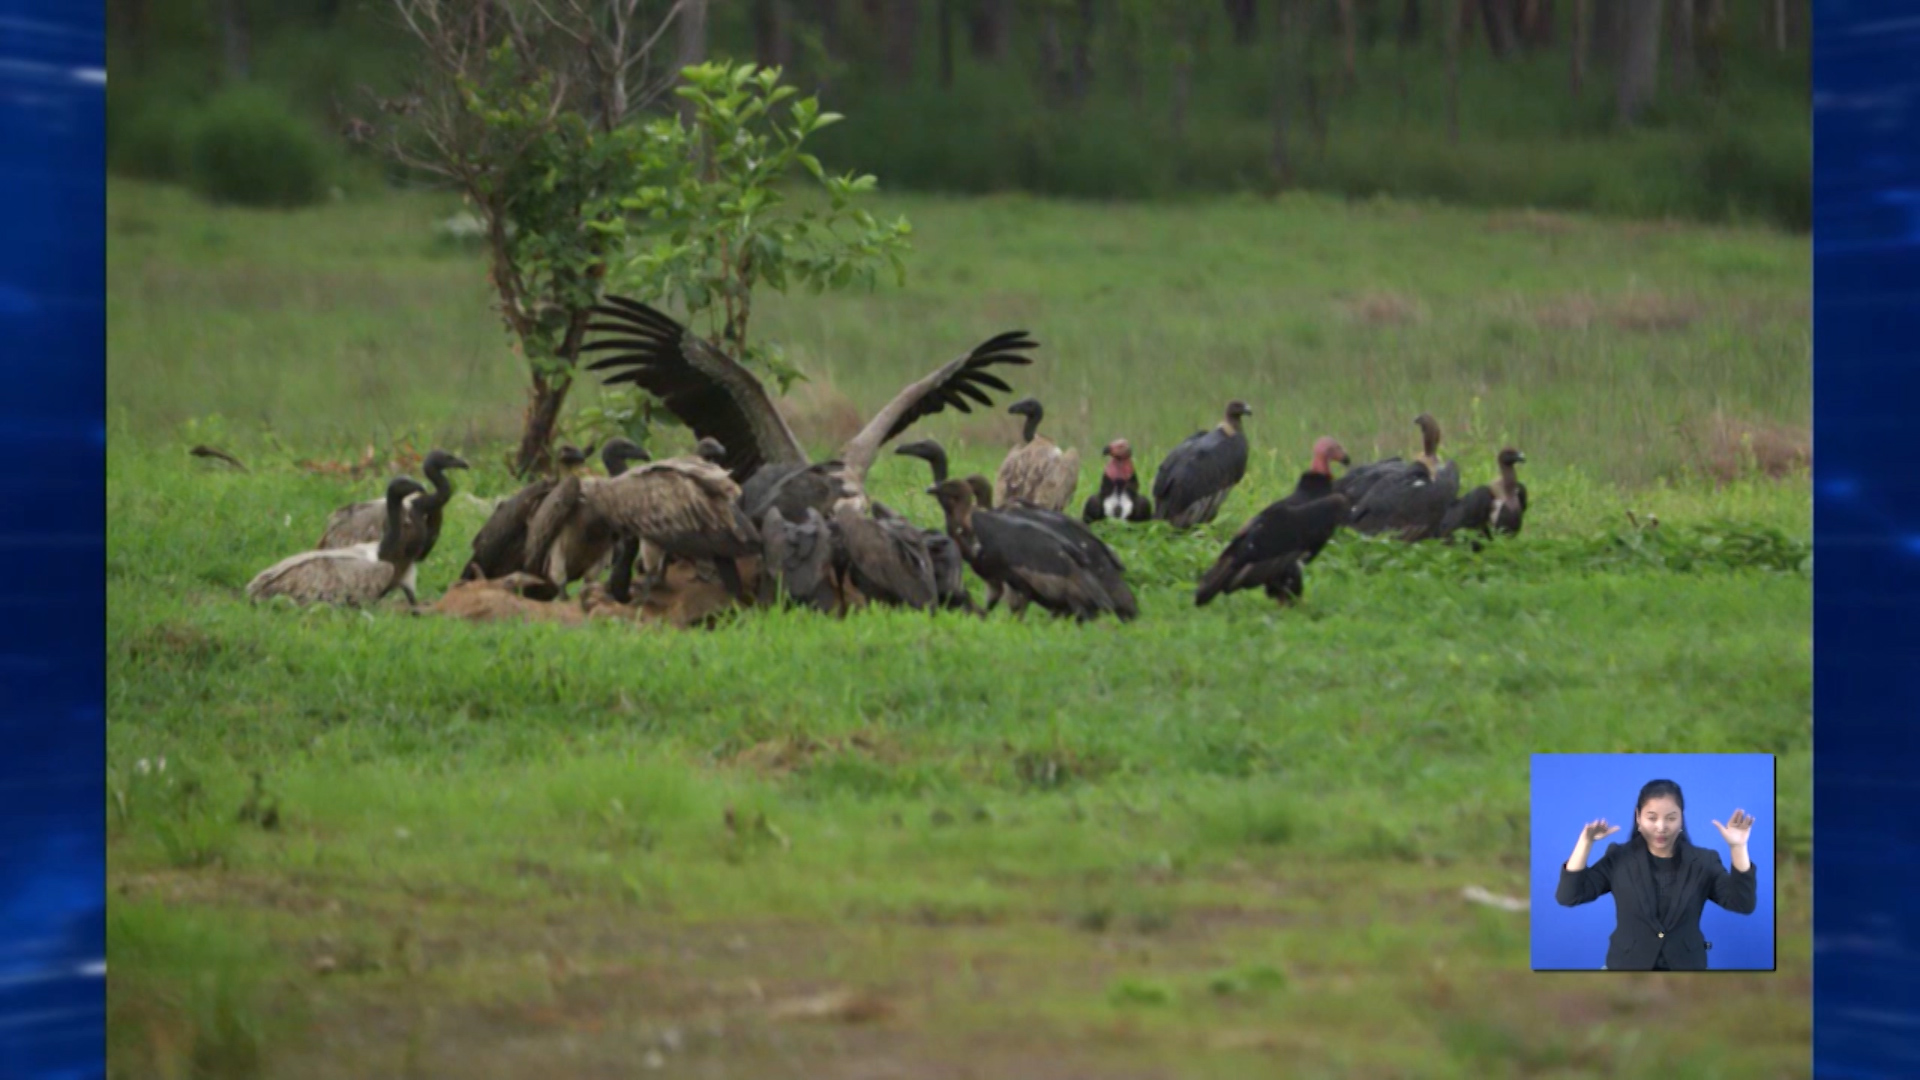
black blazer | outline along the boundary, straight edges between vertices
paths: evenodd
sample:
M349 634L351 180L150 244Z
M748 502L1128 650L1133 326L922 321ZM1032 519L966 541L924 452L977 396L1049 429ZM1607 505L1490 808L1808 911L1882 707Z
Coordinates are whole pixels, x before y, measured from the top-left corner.
M1610 938L1605 963L1609 970L1651 970L1663 953L1670 970L1706 970L1708 946L1700 927L1700 916L1707 899L1736 914L1751 914L1756 909L1757 889L1756 867L1737 873L1726 869L1717 851L1694 846L1682 836L1674 857L1679 860L1673 893L1663 897L1658 911L1647 853L1643 843L1611 844L1602 858L1581 871L1569 871L1563 863L1555 899L1563 906L1575 906L1596 900L1605 893L1613 892L1618 926Z

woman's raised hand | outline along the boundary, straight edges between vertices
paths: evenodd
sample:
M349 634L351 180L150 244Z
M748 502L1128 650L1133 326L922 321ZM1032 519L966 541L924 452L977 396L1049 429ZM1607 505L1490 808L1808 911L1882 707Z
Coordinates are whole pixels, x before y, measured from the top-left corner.
M1736 809L1725 825L1717 820L1712 822L1730 847L1740 847L1748 842L1754 818L1743 810Z
M1590 843L1603 839L1620 831L1620 827L1616 825L1610 825L1604 818L1587 823L1583 828L1581 835L1582 842Z

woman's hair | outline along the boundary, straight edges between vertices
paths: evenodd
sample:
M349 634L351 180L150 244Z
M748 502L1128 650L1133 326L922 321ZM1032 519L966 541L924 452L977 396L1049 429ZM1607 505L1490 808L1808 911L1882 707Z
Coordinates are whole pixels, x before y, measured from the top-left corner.
M1649 801L1660 798L1672 798L1681 812L1681 828L1675 844L1690 842L1685 825L1685 807L1684 796L1679 785L1672 780L1658 779L1649 782L1643 786L1637 799L1633 819L1635 825L1629 845L1645 847L1646 841L1640 830L1638 821L1639 813Z

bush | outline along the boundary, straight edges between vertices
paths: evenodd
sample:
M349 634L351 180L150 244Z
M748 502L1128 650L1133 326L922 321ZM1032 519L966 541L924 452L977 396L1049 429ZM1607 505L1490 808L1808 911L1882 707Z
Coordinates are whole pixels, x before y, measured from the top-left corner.
M212 100L191 132L188 181L194 190L209 201L263 207L295 207L315 203L325 195L333 163L331 153L314 130L288 110L278 98L257 88L242 88L224 92Z
M178 180L186 171L185 141L192 123L192 110L177 103L160 101L142 102L124 97L110 100L107 113L107 144L108 168L115 173L139 179L158 180Z

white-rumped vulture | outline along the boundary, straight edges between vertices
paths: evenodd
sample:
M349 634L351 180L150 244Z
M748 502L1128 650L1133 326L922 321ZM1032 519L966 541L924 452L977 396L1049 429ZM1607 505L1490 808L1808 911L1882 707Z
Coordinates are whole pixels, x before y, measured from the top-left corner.
M1491 539L1495 531L1504 535L1519 535L1527 503L1526 487L1517 478L1516 465L1526 461L1525 454L1509 446L1498 454L1499 477L1490 485L1479 485L1457 500L1449 507L1440 527L1440 535L1448 538L1460 531L1479 532L1484 539Z
M407 499L426 490L412 478L400 477L389 482L385 499L387 526L378 541L343 547L313 550L284 559L253 577L245 591L255 601L281 595L300 603L322 603L355 606L371 606L396 588L402 590L412 607L419 605L410 574L413 566L405 525Z
M608 478L583 476L577 470L559 478L535 511L527 526L525 565L521 568L550 580L564 596L566 587L606 561L619 537L613 524L603 512L596 493L601 486L613 483L626 474L633 463L648 461L647 452L629 439L617 438L610 440L602 451Z
M436 546L442 527L445 507L454 493L445 469L466 469L470 467L463 458L436 448L423 460L423 471L434 490L413 497L408 500L404 528L413 562L424 561ZM327 549L379 542L386 528L386 501L382 498L342 506L330 516L316 549Z
M612 371L606 383L630 382L648 391L699 436L715 438L726 447L725 468L743 487L743 505L753 521L769 506L778 505L789 520L804 520L803 510L810 505L831 521L834 504L846 499L867 510L864 480L881 447L923 417L951 408L970 414L974 405L992 406L989 390L1011 391L991 367L1032 363L1024 352L1038 346L1023 330L1000 334L903 389L828 461L813 465L759 380L747 369L662 312L631 299L609 296L597 307L588 331L606 335L584 346L583 352L611 351L616 354L589 364L589 370Z
M530 523L541 504L558 482L559 476L534 481L500 503L471 541L471 556L460 576L461 580L497 579L526 570L528 562L526 540ZM585 466L593 448L583 451L569 443L560 448L557 459L561 476L575 473Z
M1061 510L1070 504L1079 479L1079 455L1077 450L1063 450L1049 438L1038 434L1038 427L1044 415L1043 407L1035 398L1026 398L1010 406L1007 412L1026 417L1020 444L1008 451L998 471L994 487L995 504L1002 506L1015 502L1023 502L1046 509Z
M1195 594L1195 606L1205 606L1217 596L1252 588L1263 588L1269 597L1283 605L1304 595L1304 565L1312 561L1346 520L1351 508L1348 498L1336 493L1331 471L1332 462L1348 463L1349 456L1335 439L1323 437L1315 442L1310 465L1290 494L1268 506L1242 526L1201 580Z
M1108 459L1103 471L1099 488L1083 507L1083 520L1089 524L1102 520L1114 520L1138 523L1152 519L1152 500L1141 491L1133 460L1129 440L1120 437L1107 444L1101 453Z
M1214 428L1188 437L1175 447L1162 462L1153 485L1154 516L1177 528L1188 528L1211 522L1236 484L1245 476L1248 459L1248 445L1241 419L1253 412L1244 402L1236 400L1228 403L1222 422Z
M1458 464L1437 458L1441 435L1439 424L1431 414L1421 413L1414 421L1423 433L1423 453L1410 462L1389 459L1356 469L1341 480L1352 482L1335 487L1353 503L1349 523L1356 531L1369 535L1392 533L1407 541L1420 541L1438 536L1441 523L1460 490Z

